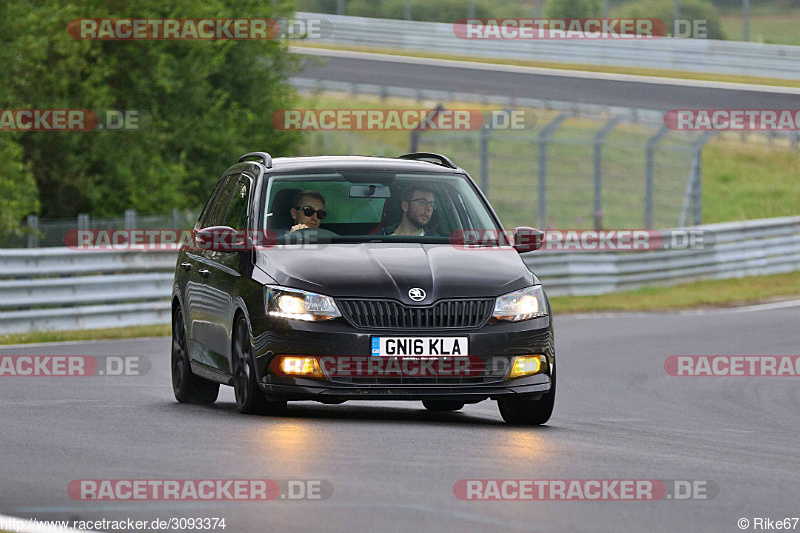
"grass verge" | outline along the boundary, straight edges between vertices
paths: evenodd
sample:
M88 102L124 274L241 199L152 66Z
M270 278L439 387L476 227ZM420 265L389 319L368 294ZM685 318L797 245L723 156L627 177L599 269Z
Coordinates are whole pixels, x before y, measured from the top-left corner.
M147 337L159 337L171 335L171 325L151 325L115 328L78 330L72 331L55 331L33 332L18 334L0 335L0 345L6 345L53 342L136 338Z
M664 287L649 286L626 292L589 296L565 296L550 298L554 314L563 313L614 311L653 311L721 307L730 307L776 300L786 300L800 297L800 272L719 280L700 281L676 286ZM546 288L547 284L546 278L543 283Z
M800 80L709 73L705 72L697 72L613 66L609 65L589 65L585 64L485 57L481 56L464 56L460 55L380 48L351 46L345 46L315 43L293 43L292 47L376 53L389 55L460 61L545 68L560 70L575 70L579 71L667 78L717 82L735 83L791 87L800 87Z
M752 41L776 44L791 45L800 45L800 36L796 30L800 21L800 10L795 9L780 13L752 13L750 20L750 36ZM742 39L743 33L743 22L741 14L726 14L721 16L720 21L726 36L730 39Z

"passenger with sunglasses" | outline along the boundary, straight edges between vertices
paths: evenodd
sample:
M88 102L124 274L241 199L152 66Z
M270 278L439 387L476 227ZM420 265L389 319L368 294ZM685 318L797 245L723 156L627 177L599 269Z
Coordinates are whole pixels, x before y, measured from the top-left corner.
M325 205L325 199L323 195L317 191L307 190L297 194L294 199L291 210L291 215L295 223L291 228L290 233L302 229L319 229L322 220L326 217L327 213L324 209Z

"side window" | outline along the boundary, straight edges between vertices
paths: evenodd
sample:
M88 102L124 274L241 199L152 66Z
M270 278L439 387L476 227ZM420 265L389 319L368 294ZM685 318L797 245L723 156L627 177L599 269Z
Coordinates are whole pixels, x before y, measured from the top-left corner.
M208 212L202 225L203 228L223 225L223 223L233 191L238 181L238 176L227 177L226 181L221 190L217 195L212 205L209 205Z
M222 225L231 227L237 230L244 230L247 223L247 214L249 195L249 180L244 177L240 177L233 190L230 201L224 221Z
M201 213L195 226L195 229L201 229L208 226L204 223L215 204L215 200L223 186L225 180L224 176L219 179L207 201Z

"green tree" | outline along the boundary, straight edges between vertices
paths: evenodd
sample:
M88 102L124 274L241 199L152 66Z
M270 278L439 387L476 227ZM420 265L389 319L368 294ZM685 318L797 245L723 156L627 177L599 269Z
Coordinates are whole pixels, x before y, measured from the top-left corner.
M544 16L548 18L587 18L598 17L602 15L602 6L600 0L548 0L545 6L544 12Z
M680 0L680 18L689 21L706 21L706 35L689 35L693 37L716 39L726 39L721 27L719 10L710 2L706 0ZM674 17L674 3L660 0L639 0L622 6L614 11L614 16L624 18L654 18L663 20L666 26L667 33L672 34L675 28Z
M0 132L0 161L2 161L2 171L0 171L0 235L14 234L19 232L19 221L28 214L36 213L39 207L37 186L28 165L24 163L22 146L14 139L17 135L10 132Z
M0 2L0 64L5 65L0 80L0 108L126 110L140 112L143 128L137 131L23 132L1 146L14 153L14 142L22 149L20 162L28 166L38 186L42 216L73 216L81 211L99 215L118 215L126 208L163 213L172 209L201 206L220 174L238 155L252 150L266 150L276 155L293 155L300 137L298 133L276 131L269 121L273 111L291 106L296 95L286 81L298 65L287 52L286 43L276 40L232 41L98 41L73 39L66 31L68 21L83 18L281 18L293 15L290 1L236 0L177 0L167 3L156 0L86 0L78 3L59 0L30 0L23 2ZM4 157L0 172L0 183L19 179L20 171ZM22 203L28 210L36 204ZM31 195L31 188L20 187Z

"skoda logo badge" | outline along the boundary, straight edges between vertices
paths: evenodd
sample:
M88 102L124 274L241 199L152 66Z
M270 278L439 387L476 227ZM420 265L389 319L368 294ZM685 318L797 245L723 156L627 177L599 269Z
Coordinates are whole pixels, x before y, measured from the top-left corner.
M423 300L426 298L426 294L424 290L420 288L411 288L408 292L409 297L414 301L418 302Z

